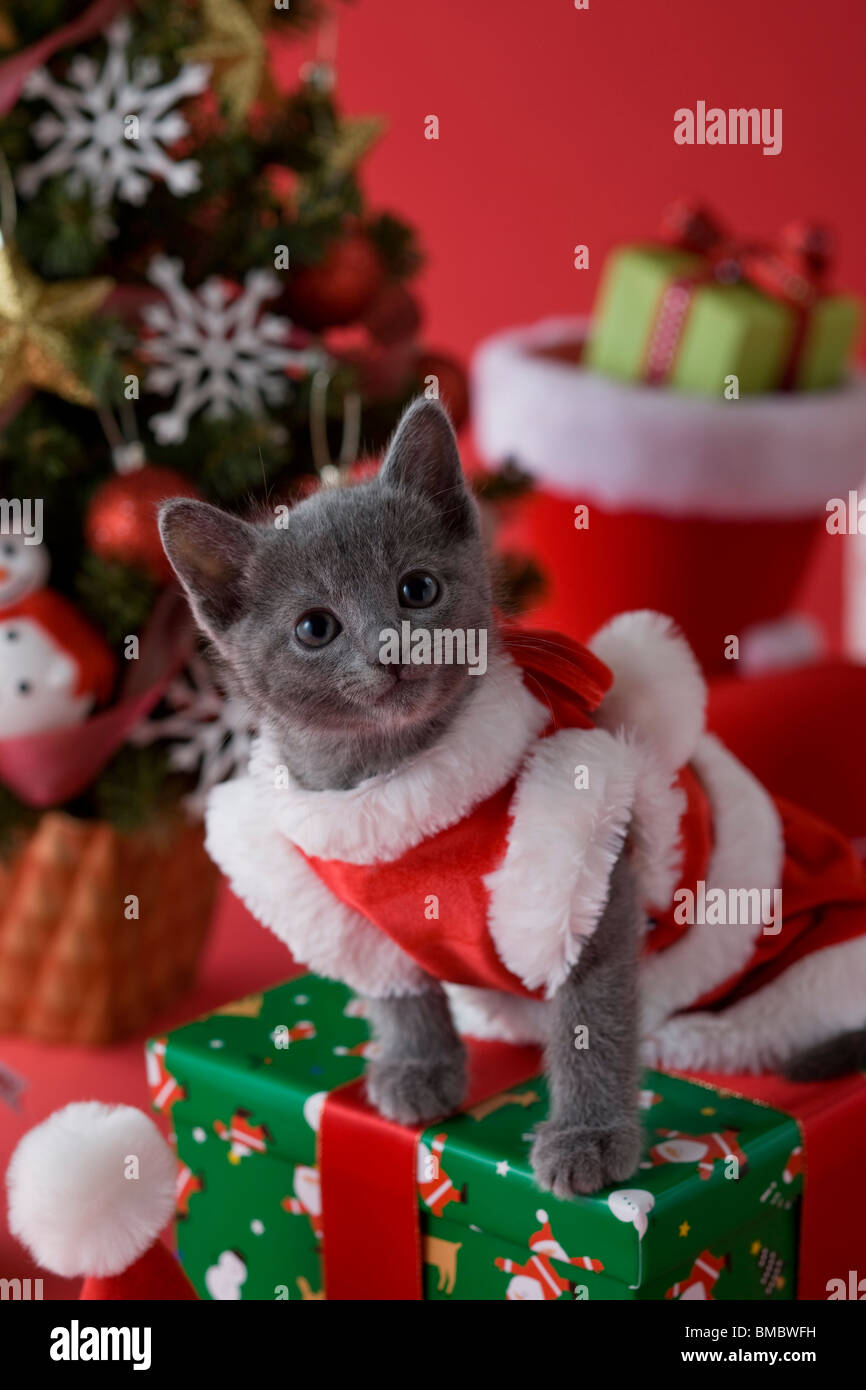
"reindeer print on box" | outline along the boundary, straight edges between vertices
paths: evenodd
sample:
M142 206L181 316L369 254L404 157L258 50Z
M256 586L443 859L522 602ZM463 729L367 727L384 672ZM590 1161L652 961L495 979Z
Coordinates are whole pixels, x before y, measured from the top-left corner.
M451 424L439 403L421 400L407 410L375 479L322 489L293 508L284 526L248 522L187 498L164 503L160 519L164 547L198 618L260 730L248 774L213 790L207 814L208 848L250 910L313 970L346 983L362 997L377 1039L366 1072L369 1097L384 1115L404 1123L424 1123L460 1108L467 1088L463 1034L546 1043L551 1112L533 1136L532 1163L539 1185L563 1197L628 1179L641 1161L638 1097L640 1056L661 1064L735 1069L791 1065L830 1070L857 1054L866 1013L866 875L836 832L770 796L704 727L705 685L691 652L668 618L644 611L614 619L586 648L561 636L508 627L497 615L475 504L465 484Z

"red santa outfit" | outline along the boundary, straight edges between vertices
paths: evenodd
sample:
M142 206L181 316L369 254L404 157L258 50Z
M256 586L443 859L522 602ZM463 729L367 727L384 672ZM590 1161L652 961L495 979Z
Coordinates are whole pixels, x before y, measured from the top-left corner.
M604 912L612 868L625 845L651 922L640 974L648 1059L666 1065L736 1070L772 1066L798 1048L866 1023L866 872L842 836L790 803L775 801L704 726L705 684L689 647L668 620L654 613L624 614L599 632L588 651L559 638L540 645L528 635L492 655L488 670L443 737L406 765L345 791L309 791L294 783L266 738L259 741L247 776L214 789L208 809L208 848L247 905L308 967L374 996L412 995L429 987L431 977L445 981L464 1032L519 1040L544 1038L546 1002L567 977ZM678 921L676 889L688 886L698 898L701 883L729 898L740 890L783 894L784 923Z

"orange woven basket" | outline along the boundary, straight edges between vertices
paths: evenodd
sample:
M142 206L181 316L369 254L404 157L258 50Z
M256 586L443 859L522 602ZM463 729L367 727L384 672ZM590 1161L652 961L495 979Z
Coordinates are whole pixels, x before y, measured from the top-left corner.
M107 823L75 819L61 812L44 813L25 843L0 868L0 1033L12 1032L49 1042L103 1044L145 1029L153 1016L189 987L207 931L219 873L205 853L201 828L174 820L132 833L120 833Z

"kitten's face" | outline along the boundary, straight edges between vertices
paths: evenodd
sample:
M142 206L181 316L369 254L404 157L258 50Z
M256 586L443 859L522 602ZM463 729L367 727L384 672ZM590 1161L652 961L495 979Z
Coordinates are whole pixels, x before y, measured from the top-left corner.
M440 408L424 401L406 415L378 478L353 487L324 489L290 511L283 530L271 524L254 528L203 504L180 501L166 504L161 522L167 552L189 594L197 617L234 671L257 719L279 731L326 732L374 738L440 721L473 682L467 664L398 663L384 645L387 632L401 633L407 620L413 633L420 628L489 632L491 624L490 583L474 505L464 485L450 425Z
M293 720L336 731L424 721L455 700L468 677L467 666L382 662L386 634L408 620L413 628L488 628L490 619L489 592L479 539L447 537L437 508L428 500L372 481L354 488L328 490L307 500L289 514L287 529L264 534L251 564L247 586L249 608L218 643L257 710L278 721Z

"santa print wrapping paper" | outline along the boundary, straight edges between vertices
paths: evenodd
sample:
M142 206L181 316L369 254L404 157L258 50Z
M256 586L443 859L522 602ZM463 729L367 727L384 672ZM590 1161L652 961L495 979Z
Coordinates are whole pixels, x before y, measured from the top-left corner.
M649 1071L641 1096L645 1141L644 1160L631 1181L596 1195L564 1201L537 1190L528 1163L529 1133L548 1110L544 1077L534 1075L423 1131L417 1149L416 1191L426 1299L792 1299L797 1287L797 1236L804 1177L803 1137L793 1117L705 1083ZM153 1106L170 1122L178 1146L177 1245L182 1263L202 1298L271 1300L326 1297L318 1139L325 1096L361 1076L371 1041L357 1002L345 987L305 974L148 1043L147 1060ZM354 1251L356 1298L367 1298L374 1264L393 1257L384 1231ZM363 1205L371 1176L364 1144L348 1165L357 1175L357 1202Z

